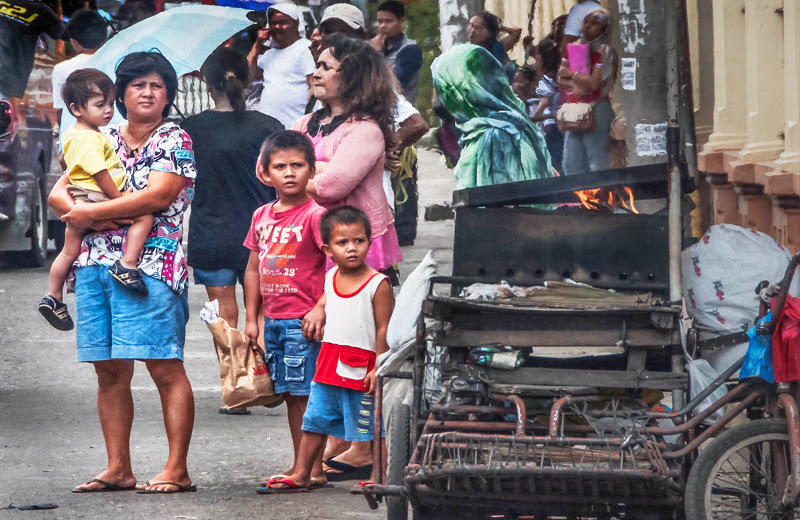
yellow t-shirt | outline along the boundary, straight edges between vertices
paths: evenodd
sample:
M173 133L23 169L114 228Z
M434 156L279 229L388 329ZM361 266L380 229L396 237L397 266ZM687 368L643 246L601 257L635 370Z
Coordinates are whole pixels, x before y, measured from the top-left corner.
M121 162L107 138L101 133L97 131L75 129L74 127L69 127L62 136L64 159L67 165L67 171L71 184L92 191L102 191L92 176L105 169L108 171L116 187L121 190L126 180L126 172Z

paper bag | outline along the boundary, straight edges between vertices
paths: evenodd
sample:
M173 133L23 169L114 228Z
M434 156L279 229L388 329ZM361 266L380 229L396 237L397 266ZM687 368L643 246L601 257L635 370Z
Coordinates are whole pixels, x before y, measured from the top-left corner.
M208 327L212 334L219 362L221 387L224 402L227 408L247 407L265 405L271 405L280 401L283 396L275 395L273 382L262 356L257 347L251 347L247 338L241 331L231 328L223 318L217 318L207 323Z

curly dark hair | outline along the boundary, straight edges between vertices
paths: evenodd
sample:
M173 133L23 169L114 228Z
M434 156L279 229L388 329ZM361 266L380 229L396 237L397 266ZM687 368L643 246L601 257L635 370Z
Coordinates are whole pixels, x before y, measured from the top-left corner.
M346 112L360 119L372 119L378 124L384 137L386 149L391 149L394 134L392 113L396 103L396 92L394 76L387 66L382 55L364 41L355 39L339 34L334 34L323 38L322 49L329 49L333 57L341 63L339 68L341 80L339 94L345 107Z

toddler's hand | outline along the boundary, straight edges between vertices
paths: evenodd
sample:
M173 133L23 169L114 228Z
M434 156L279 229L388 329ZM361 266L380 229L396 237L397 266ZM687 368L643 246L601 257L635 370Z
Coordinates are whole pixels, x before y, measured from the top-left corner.
M315 307L303 318L301 326L304 336L309 341L321 341L324 334L324 327L326 318L325 313L323 308Z
M246 321L244 333L248 338L250 342L250 345L258 345L258 324L254 321Z
M370 395L374 394L375 389L376 377L376 369L374 369L368 373L364 380L365 389L365 393Z

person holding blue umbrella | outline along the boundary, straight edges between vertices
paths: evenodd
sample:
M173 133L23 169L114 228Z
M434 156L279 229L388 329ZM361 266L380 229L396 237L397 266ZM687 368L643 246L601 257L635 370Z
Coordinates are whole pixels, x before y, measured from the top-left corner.
M68 179L63 175L50 194L49 202L67 224L80 228L97 230L85 236L75 272L75 287L77 314L77 361L93 364L98 380L98 410L108 458L107 467L94 478L72 490L76 493L105 492L138 489L140 493L171 493L197 491L188 474L187 455L194 423L194 401L192 389L183 365L185 330L189 312L187 299L188 271L182 247L183 217L192 199L196 174L191 139L179 126L165 121L177 93L177 77L173 66L159 52L135 52L124 57L116 69L116 106L127 122L109 126L107 136L129 177L124 188L133 190L129 195L108 201L86 204L74 201L66 189ZM132 470L129 444L133 418L131 383L135 360L143 361L160 394L169 449L168 458L162 472L139 486ZM117 226L130 223L134 217L153 213L154 221L140 264L149 295L133 294L112 279L107 268L121 258L125 229Z

